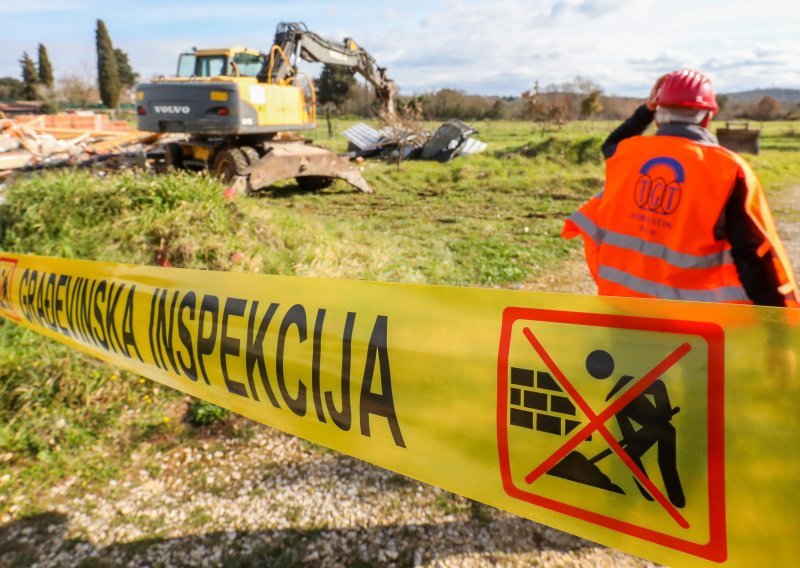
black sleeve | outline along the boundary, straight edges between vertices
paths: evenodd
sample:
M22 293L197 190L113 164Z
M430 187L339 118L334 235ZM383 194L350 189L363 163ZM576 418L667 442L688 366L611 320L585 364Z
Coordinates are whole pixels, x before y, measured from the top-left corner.
M779 291L780 281L773 265L770 251L763 257L759 257L757 251L763 240L762 233L747 213L745 207L747 189L743 179L739 176L724 211L723 222L725 235L731 244L731 251L739 278L748 296L756 305L785 307L785 299Z
M642 134L653 121L655 112L649 109L644 104L637 108L633 115L626 120L610 134L603 144L601 149L605 159L609 159L615 153L617 145L622 141L628 138Z

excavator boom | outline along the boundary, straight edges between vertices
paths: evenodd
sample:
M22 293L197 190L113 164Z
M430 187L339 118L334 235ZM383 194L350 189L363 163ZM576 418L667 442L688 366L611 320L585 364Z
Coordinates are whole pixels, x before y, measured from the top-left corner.
M378 66L374 58L351 38L347 38L342 42L330 41L308 30L303 22L283 22L278 24L273 44L278 47L286 55L294 54L308 62L339 66L350 67L360 74L375 88L376 94L385 112L394 115L396 88L395 83L386 76L386 68ZM272 67L271 82L280 83L292 74L291 62L282 59Z

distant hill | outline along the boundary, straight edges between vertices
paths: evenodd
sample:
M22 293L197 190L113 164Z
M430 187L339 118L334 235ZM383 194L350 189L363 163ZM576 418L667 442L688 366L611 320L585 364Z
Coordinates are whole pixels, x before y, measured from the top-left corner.
M770 88L772 89L758 89L729 93L723 93L729 97L729 102L740 103L744 103L761 100L764 96L770 96L774 98L782 104L795 104L800 103L800 89Z

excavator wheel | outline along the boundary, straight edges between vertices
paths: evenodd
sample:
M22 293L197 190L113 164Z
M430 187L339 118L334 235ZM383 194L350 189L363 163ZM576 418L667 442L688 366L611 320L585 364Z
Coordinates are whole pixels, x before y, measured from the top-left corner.
M249 166L248 159L243 151L238 148L230 148L218 152L213 163L213 173L222 181L227 183L242 175L244 170Z
M295 179L300 189L304 191L318 191L332 185L335 178L322 176L302 176L300 177L296 177Z
M248 165L252 164L258 161L261 157L256 149L250 146L243 146L239 148L242 152L247 160Z

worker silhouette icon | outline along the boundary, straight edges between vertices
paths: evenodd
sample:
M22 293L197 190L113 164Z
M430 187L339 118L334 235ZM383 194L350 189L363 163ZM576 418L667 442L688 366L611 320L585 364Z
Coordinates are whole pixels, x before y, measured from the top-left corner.
M675 507L682 508L686 502L677 468L676 431L670 420L681 408L672 407L665 383L658 378L615 415L622 437L619 443L639 469L650 479L642 461L643 456L652 449L656 447L658 468L669 500ZM618 493L624 493L623 489L600 470L596 464L613 453L610 447L589 459L575 449L546 473L551 475ZM598 380L606 380L614 374L615 364L613 357L605 350L595 350L587 356L585 366L589 375ZM633 376L623 374L607 395L606 401L610 400L634 380ZM644 497L652 501L652 497L634 477L634 482Z
M616 414L616 419L622 435L621 445L638 467L650 477L642 462L642 456L656 446L658 467L670 502L676 507L682 508L686 504L684 494L677 469L676 429L671 422L673 416L679 412L680 408L672 407L665 383L658 379ZM589 354L586 361L587 372L595 379L604 380L612 375L615 367L613 358L607 351L597 350ZM624 374L614 386L606 397L607 402L635 378ZM633 479L643 496L649 500L654 500L635 478Z

